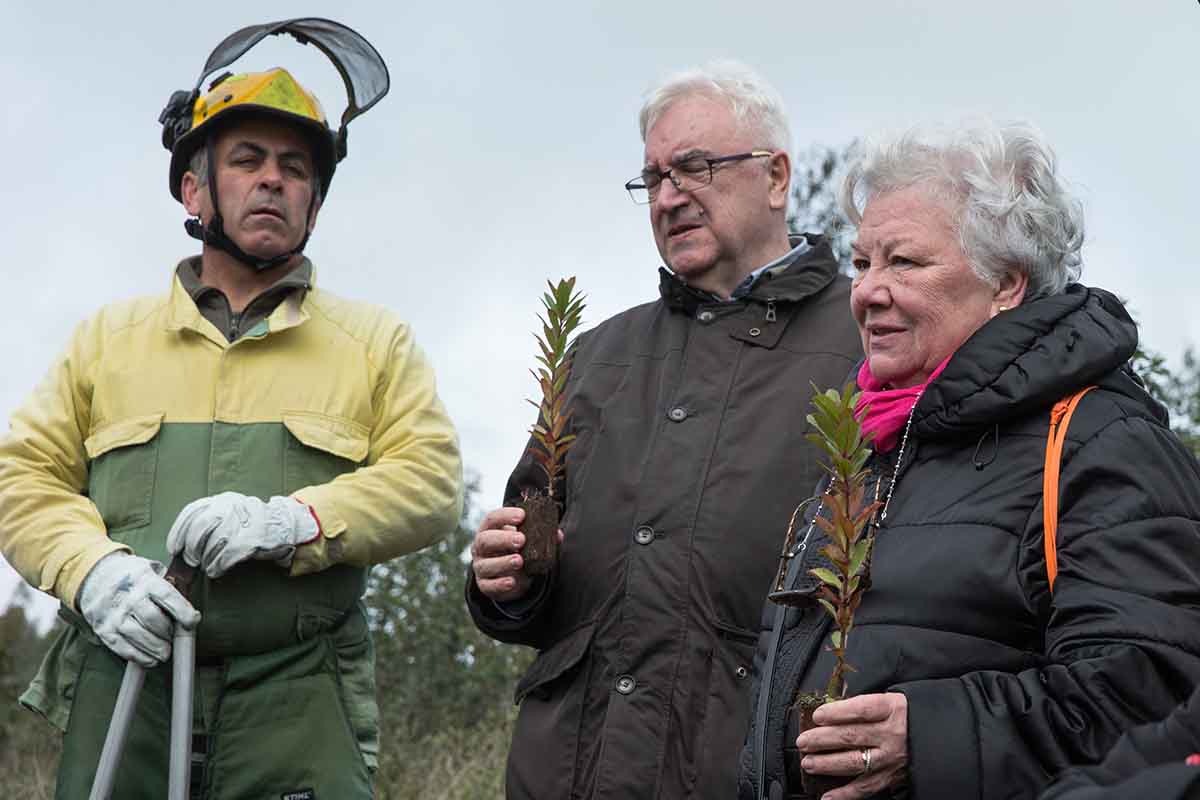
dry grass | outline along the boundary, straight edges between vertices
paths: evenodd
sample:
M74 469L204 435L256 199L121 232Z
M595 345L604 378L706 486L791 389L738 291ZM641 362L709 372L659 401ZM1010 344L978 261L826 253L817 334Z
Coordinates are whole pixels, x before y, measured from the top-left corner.
M50 800L53 796L60 745L60 735L36 715L16 707L0 709L0 776L0 796L25 800Z
M484 720L468 729L448 729L402 743L396 733L388 736L380 761L380 770L377 779L377 795L380 800L405 800L418 797L430 800L498 800L504 796L504 769L511 733L511 719Z
M429 800L491 800L503 797L503 773L511 729L511 719L483 720L469 729L441 730L420 737L393 732L386 736L376 783L378 800L406 800L419 797ZM22 709L10 708L0 712L0 783L0 797L27 800L51 800L53 794L61 737L37 716Z

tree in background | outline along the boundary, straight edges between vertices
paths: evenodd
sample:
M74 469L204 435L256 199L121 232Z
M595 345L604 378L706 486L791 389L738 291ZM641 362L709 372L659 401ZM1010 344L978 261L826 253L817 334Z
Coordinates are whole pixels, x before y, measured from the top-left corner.
M37 799L52 797L60 744L59 737L44 720L20 706L17 699L35 673L52 638L41 636L36 626L27 618L23 606L31 600L33 589L19 583L7 609L0 616L0 784L6 797Z
M1181 368L1173 372L1167 368L1165 358L1157 352L1140 347L1131 361L1131 366L1143 381L1150 394L1165 405L1170 415L1171 428L1177 434L1196 457L1200 459L1200 361L1193 347L1188 346L1183 353Z
M1200 459L1200 362L1193 347L1189 346L1184 351L1181 369L1170 374L1165 399L1172 416L1172 427L1180 436L1196 456Z
M788 219L789 230L794 233L812 232L824 234L829 241L843 272L850 274L850 245L853 240L853 231L839 209L837 197L840 186L841 172L857 143L853 142L839 149L815 144L803 153L797 153L791 184L791 209Z
M418 797L463 798L503 796L503 770L514 718L513 688L533 657L530 649L498 643L477 631L466 610L464 599L468 549L474 535L473 517L479 478L469 479L463 515L456 530L446 539L422 551L375 567L369 578L367 604L377 652L377 675L383 742L377 788L380 799Z

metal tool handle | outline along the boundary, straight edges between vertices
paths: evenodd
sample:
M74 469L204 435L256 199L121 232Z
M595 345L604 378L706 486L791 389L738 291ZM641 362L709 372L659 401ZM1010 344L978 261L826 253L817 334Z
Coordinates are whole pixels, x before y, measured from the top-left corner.
M168 787L168 800L187 800L190 783L192 730L193 722L193 692L195 661L195 632L176 624L173 642L173 670L172 703Z
M195 631L176 624L174 630L172 653L173 662L172 707L170 738L168 786L168 800L187 800L189 791L193 718L193 693L195 662ZM190 590L198 569L187 564L182 555L178 554L172 560L164 577L186 598L190 600Z
M168 778L169 800L187 800L190 780L192 723L193 719L192 695L194 680L195 632L174 624L172 708L169 774ZM126 667L88 800L109 800L115 783L116 771L122 756L140 693L144 685L146 669L135 662L128 662ZM180 554L172 559L164 578L188 599L197 568L187 565Z
M136 706L145 678L145 668L133 662L128 662L116 702L112 719L104 743L89 799L90 800L109 800L115 783L116 769L119 764Z

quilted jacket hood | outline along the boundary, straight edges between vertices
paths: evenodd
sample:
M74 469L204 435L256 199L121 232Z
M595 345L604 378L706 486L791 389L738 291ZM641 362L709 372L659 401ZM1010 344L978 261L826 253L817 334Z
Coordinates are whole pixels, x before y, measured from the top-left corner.
M1049 406L1068 393L1098 381L1127 362L1137 350L1137 327L1118 298L1105 290L1072 284L1063 293L1035 300L998 315L982 327L957 350L939 377L926 390L916 408L912 429L923 439L948 439L1018 418Z

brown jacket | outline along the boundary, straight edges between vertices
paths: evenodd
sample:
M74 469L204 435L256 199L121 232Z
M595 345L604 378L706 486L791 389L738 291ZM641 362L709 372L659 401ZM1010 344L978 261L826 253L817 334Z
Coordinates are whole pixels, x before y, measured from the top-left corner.
M746 731L756 628L793 506L818 480L815 449L803 439L812 384L824 388L844 383L860 355L860 342L848 308L849 285L824 241L810 236L813 248L787 268L760 280L742 301L717 302L662 271L661 299L626 311L581 336L568 389L577 439L568 455L563 544L558 568L531 609L516 619L497 608L468 580L467 602L477 626L495 639L539 648L539 656L515 689L521 707L508 762L508 798L729 798L734 796L736 759ZM508 499L538 482L535 468L526 456L509 479Z

